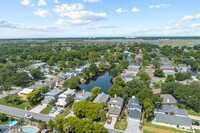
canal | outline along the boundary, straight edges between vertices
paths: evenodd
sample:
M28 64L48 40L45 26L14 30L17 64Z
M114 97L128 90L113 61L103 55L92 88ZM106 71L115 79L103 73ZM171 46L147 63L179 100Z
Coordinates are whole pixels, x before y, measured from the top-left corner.
M105 92L103 93L108 94L108 89L112 86L112 82L111 81L113 77L113 76L110 75L109 72L104 73L106 74L100 76L95 79L90 80L89 83L83 84L80 85L81 90L91 91L91 89L95 86L100 87L102 92Z

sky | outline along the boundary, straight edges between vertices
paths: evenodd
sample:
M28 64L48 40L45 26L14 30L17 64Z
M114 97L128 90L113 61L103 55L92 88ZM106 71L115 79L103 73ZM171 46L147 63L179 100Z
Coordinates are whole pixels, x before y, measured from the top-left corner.
M149 36L200 36L200 0L0 0L0 38L40 38L73 37L126 37Z

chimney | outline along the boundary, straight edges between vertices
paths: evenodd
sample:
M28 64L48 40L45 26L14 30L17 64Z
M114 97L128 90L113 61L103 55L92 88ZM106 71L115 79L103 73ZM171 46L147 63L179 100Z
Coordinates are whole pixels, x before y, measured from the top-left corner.
M167 99L167 103L169 103L169 99Z
M136 96L132 96L132 99L136 98L134 97Z
M117 97L115 93L115 99Z
M83 94L85 92L83 88Z

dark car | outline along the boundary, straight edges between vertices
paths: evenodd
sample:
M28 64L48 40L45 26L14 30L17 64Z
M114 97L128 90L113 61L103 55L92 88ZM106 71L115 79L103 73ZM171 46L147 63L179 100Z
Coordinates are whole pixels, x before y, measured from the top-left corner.
M198 122L192 122L192 125L199 126L200 126L200 123Z

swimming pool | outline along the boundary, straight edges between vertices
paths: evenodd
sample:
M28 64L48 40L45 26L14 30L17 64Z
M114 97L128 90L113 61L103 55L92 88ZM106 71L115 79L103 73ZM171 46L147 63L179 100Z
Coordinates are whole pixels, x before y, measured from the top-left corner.
M7 125L11 127L17 124L19 122L15 120L11 121L9 121Z
M35 133L36 132L36 128L29 126L23 126L25 127L21 127L21 130L26 133Z

